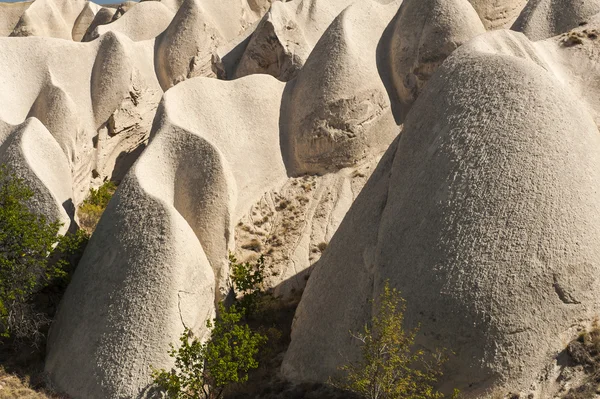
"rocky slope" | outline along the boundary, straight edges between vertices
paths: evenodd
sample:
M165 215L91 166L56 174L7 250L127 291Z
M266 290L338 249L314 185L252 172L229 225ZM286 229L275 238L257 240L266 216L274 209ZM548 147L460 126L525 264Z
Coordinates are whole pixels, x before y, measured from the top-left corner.
M168 0L101 6L85 0L39 0L21 3L0 3L0 162L12 165L35 190L34 210L64 223L63 230L78 228L76 211L90 189L110 179L121 184L94 233L62 302L49 336L46 370L57 389L74 398L149 397L150 367L171 368L168 349L186 327L205 337L205 323L230 288L227 256L230 251L243 261L264 253L270 270L269 286L283 298L304 291L293 325L292 340L282 365L282 376L296 382L325 382L358 349L347 334L371 319L370 300L378 296L385 281L401 290L408 304L406 324L422 326L422 348L445 347L454 352L441 388L459 387L466 398L484 398L518 392L545 399L560 391L557 358L568 342L598 317L599 212L600 30L600 7L596 0L527 1L461 0L242 0Z

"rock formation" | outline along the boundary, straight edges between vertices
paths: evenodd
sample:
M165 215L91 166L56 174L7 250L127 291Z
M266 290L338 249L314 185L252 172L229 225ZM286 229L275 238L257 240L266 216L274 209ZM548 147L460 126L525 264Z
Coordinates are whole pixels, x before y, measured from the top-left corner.
M171 369L170 347L187 327L200 339L207 337L206 322L230 290L228 252L245 262L264 254L269 271L266 286L282 297L302 296L281 374L292 381L327 381L347 359L357 358L357 346L347 331L360 329L372 317L373 304L387 280L407 299L406 328L422 325L418 344L427 351L442 347L453 351L439 388L460 388L468 399L484 399L513 392L542 399L557 394L565 385L557 359L567 343L598 317L600 194L600 82L600 9L597 1L521 0L290 0L166 0L103 6L84 0L37 0L30 2L0 4L0 164L9 164L34 190L30 208L63 224L61 232L77 230L76 210L91 189L109 180L120 183L91 240L66 292L49 335L45 369L56 388L74 398L151 398L150 366Z
M327 380L345 360L340 353L356 357L356 348L347 331L360 329L373 312L367 300L378 296L386 280L408 300L406 316L407 329L421 324L420 344L427 349L448 348L453 352L443 381L445 388L458 387L468 397L479 398L497 392L529 392L541 389L538 380L547 364L564 348L564 341L574 334L574 325L590 323L597 317L599 249L593 244L600 231L595 220L600 217L596 186L600 178L595 150L600 144L598 128L580 100L538 61L522 50L528 41L521 36L501 32L478 38L455 52L433 77L407 117L402 134L390 149L353 205L311 276L296 315L292 339L282 370L287 377L303 380ZM509 45L523 43L512 52Z
M594 15L600 13L600 1L596 0L586 0L582 1L566 0L531 0L527 4L515 22L511 29L522 32L529 38L535 41L549 38L586 24L588 19Z
M397 134L397 129L383 83L377 72L377 59L376 48L385 28L397 10L398 1L384 6L371 1L363 5L354 4L345 9L332 23L316 46L297 78L290 83L286 91L283 135L289 143L289 162L294 174L308 174L322 173L356 165L360 162L382 152Z
M13 31L21 16L34 1L29 2L5 3L0 3L0 36L9 36Z
M501 1L491 0L469 0L479 15L487 30L503 29L507 29L516 19L523 8L527 4L528 0L505 0Z
M317 0L293 0L289 2L274 2L255 30L250 40L235 72L235 76L239 77L255 73L265 73L274 76L283 81L287 81L295 77L308 57L316 43L332 21L344 8L351 4L352 0L333 0L329 1Z
M206 330L205 322L214 312L215 290L225 289L228 270L226 254L232 247L233 221L268 187L287 177L279 148L278 120L279 102L284 85L269 77L253 76L231 84L211 79L194 79L176 86L164 98L159 109L150 145L124 180L94 235L77 271L77 275L65 298L50 339L46 367L56 384L70 395L92 398L115 397L136 397L151 381L147 367L169 367L170 359L166 356L170 343L175 342L185 326L201 334ZM221 92L221 101L211 101L217 92ZM134 222L140 218L147 220L148 224ZM189 104L196 104L196 111L190 111ZM143 235L149 239L138 242Z
M404 0L394 22L394 31L391 41L391 70L398 97L403 107L404 112L408 111L419 95L424 86L436 70L453 51L473 37L485 32L484 26L470 3L466 0Z
M21 16L10 36L42 36L66 39L72 39L72 32L75 22L87 3L85 0L36 0L29 6Z
M92 40L110 31L122 33L134 41L140 41L153 39L165 30L173 19L174 13L161 3L154 1L147 1L141 3L133 8L115 21L109 24L103 24L99 25L91 32L88 40Z

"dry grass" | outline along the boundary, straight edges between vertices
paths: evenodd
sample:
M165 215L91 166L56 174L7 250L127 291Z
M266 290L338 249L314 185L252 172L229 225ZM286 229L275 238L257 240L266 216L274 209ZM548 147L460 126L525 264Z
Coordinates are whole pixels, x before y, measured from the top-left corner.
M41 399L66 399L66 396L56 394L51 388L47 377L44 372L44 360L45 348L43 345L38 347L30 345L31 343L0 340L0 399L18 398Z
M34 391L30 386L28 380L23 380L12 374L7 373L4 369L0 367L0 399L10 399L14 398L33 399L49 399L51 397L39 392Z
M89 234L92 234L98 223L111 198L114 194L117 187L115 183L109 180L96 190L97 189L91 189L88 197L80 206L78 210L78 215L80 223L80 227Z

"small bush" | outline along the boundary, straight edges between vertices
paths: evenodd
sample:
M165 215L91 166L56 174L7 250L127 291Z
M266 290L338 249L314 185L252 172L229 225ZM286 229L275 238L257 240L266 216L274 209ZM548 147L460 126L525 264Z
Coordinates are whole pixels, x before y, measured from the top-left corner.
M248 263L238 263L234 256L230 254L233 286L243 296L227 309L223 304L219 304L217 317L207 323L207 328L211 329L210 338L204 343L192 337L192 332L186 329L180 338L180 346L177 350L172 346L169 355L175 359L175 368L170 371L152 369L152 376L156 385L165 391L170 398L177 399L216 399L221 398L226 388L232 384L242 384L246 382L250 371L259 367L258 359L259 349L268 341L267 336L278 336L275 332L269 330L264 334L252 330L247 322L248 317L256 311L260 298L266 295L263 291L264 273L264 257L260 257L255 265Z
M50 322L48 315L36 308L35 296L44 289L54 284L66 285L73 266L70 258L86 244L87 236L83 233L64 236L57 235L61 225L58 221L51 221L30 211L26 204L34 196L33 191L6 166L0 166L0 337L29 341L37 344L43 337L42 331Z
M78 214L81 227L89 233L92 233L96 227L104 211L115 192L117 187L115 183L109 180L97 189L90 189L90 193L87 199L85 199L78 209Z
M417 329L410 331L405 331L403 327L405 307L405 301L395 289L391 289L387 282L379 299L380 303L376 313L373 317L370 324L365 326L363 332L351 335L361 342L361 357L359 361L341 367L341 371L345 371L346 377L339 381L332 381L334 386L368 399L439 399L445 397L433 388L434 384L442 374L441 367L446 359L440 352L429 360L423 350L414 350L414 345ZM458 396L458 391L454 392L453 398Z
M231 273L231 278L236 295L241 296L238 300L247 315L251 315L256 312L260 301L267 295L264 291L265 269L265 264L264 255L259 257L254 265L249 262L239 263L234 255L230 253L229 258Z
M220 304L218 317L207 323L207 327L212 329L210 338L205 344L194 338L190 338L193 334L187 329L180 338L181 345L178 350L172 347L169 355L175 359L175 369L170 371L160 370L153 370L153 379L158 386L165 390L169 397L174 399L193 398L217 399L222 397L225 388L232 383L245 383L248 379L248 372L258 367L257 355L261 346L266 342L267 338L263 335L252 331L248 325L242 322L244 312L233 305L227 309L224 305Z

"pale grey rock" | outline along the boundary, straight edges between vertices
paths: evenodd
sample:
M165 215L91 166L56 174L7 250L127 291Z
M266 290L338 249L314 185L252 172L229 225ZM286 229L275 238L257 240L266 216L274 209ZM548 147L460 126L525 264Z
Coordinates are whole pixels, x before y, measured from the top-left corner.
M282 120L283 134L287 141L284 151L288 154L290 171L296 175L322 173L356 165L383 152L398 132L384 84L378 76L376 48L384 30L396 13L399 2L383 5L373 1L368 1L363 4L355 4L345 9L332 23L316 46L296 79L288 84L283 105L286 117Z
M160 2L154 1L146 1L134 7L112 23L99 25L89 34L92 40L108 32L118 32L127 36L134 41L140 41L153 39L165 30L169 25L175 14Z
M166 90L180 82L195 76L212 76L211 56L218 43L224 40L212 16L205 11L200 0L186 0L177 13L169 26L156 40L155 65L156 73L162 88Z
M310 278L296 315L291 342L281 371L294 380L326 380L337 373L337 366L359 354L348 330L358 331L371 316L369 300L379 295L386 280L407 299L406 328L422 325L418 344L427 349L444 348L455 352L447 365L441 385L444 389L459 388L467 398L488 398L497 388L504 392L526 391L536 384L545 367L576 334L576 326L587 325L595 318L598 302L600 251L595 244L600 233L600 174L598 154L600 139L595 122L580 100L551 73L521 54L477 50L467 44L452 54L427 85L406 120L401 136L390 148L350 210Z
M19 21L22 15L33 2L34 1L26 1L22 2L9 3L5 2L0 3L0 37L5 36L9 36L12 32Z
M185 327L192 329L200 339L207 333L205 321L213 315L215 303L226 293L228 275L227 253L233 248L233 223L265 190L282 183L287 176L280 150L278 124L280 103L284 85L271 77L253 76L230 83L207 78L195 78L181 83L166 93L157 112L150 144L122 182L99 224L63 300L49 339L46 370L59 389L76 398L145 397L151 380L149 366L170 369L174 360L168 357L169 344L176 342Z
M178 10L170 25L156 40L155 69L161 85L164 91L184 80L198 76L216 77L216 73L213 69L213 55L218 47L234 40L262 16L253 11L245 0L233 6L219 0L202 1L198 0L185 0Z
M195 197L199 191L182 191L180 184L203 189L195 178L203 179L202 168L188 169L189 161L198 162L201 158L197 152L203 145L202 140L182 134L176 142L166 143L157 141L156 146L150 148L122 182L94 234L63 299L50 333L45 367L55 386L75 398L138 397L151 382L149 366L170 368L172 359L168 355L169 344L176 342L185 327L192 329L202 338L206 320L213 316L214 277L206 256L188 221L177 211L176 206ZM177 184L162 185L162 180L177 173ZM166 156L167 164L156 163ZM207 173L216 173L212 167Z
M530 39L535 41L549 38L566 32L587 22L589 18L600 12L600 0L530 0L525 7L511 28L512 29L523 33Z
M97 27L107 24L111 23L116 10L111 8L103 7L95 14L94 18L88 27L81 41L86 42L93 40L98 37L94 35Z
M394 85L404 114L408 111L432 75L448 56L457 48L472 38L485 32L484 26L470 3L466 0L404 0L394 22L394 30L390 47L391 68Z
M4 134L0 134L0 165L7 165L18 177L23 179L34 195L27 204L31 211L39 215L46 217L48 221L63 223L59 231L62 235L70 228L74 210L72 201L73 197L69 164L59 145L40 121L35 118L29 118L17 126L4 125Z
M469 0L479 15L487 30L507 29L511 26L527 3L529 0Z
M52 37L72 40L72 32L75 22L88 2L84 0L35 0L23 13L10 36L39 36Z
M323 33L342 10L351 4L352 0L331 0L327 1L319 0L295 0L288 2L273 2L269 10L255 30L240 61L236 71L235 78L258 73L270 74L283 81L289 81L295 77L306 61L312 50ZM365 0L370 2L375 0Z
M110 33L92 43L78 43L61 39L34 37L26 38L0 38L0 68L3 76L11 76L0 80L0 119L12 125L19 125L27 118L33 116L42 122L54 137L63 151L70 166L74 205L78 206L89 192L89 188L102 184L103 180L112 177L122 178L124 171L139 152L133 152L148 139L154 112L162 94L152 66L153 45L151 41L134 43L123 35ZM109 121L116 125L111 134L107 134ZM74 62L64 62L70 58Z
M103 8L96 4L88 1L79 15L75 21L72 30L72 39L75 41L81 41L85 35L87 30L96 18L96 14Z

